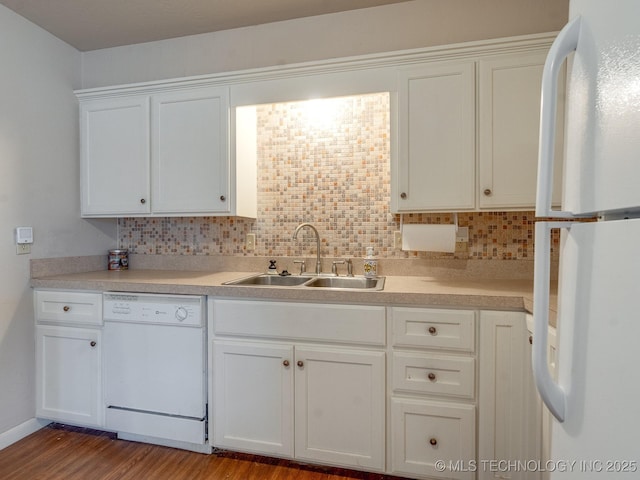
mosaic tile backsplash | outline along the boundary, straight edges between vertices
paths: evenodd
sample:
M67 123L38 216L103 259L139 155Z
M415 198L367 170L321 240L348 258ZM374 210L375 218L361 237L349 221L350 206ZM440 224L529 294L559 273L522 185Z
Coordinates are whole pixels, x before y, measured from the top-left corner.
M257 110L258 134L258 219L229 217L122 218L118 220L120 246L136 254L191 255L315 256L315 240L305 228L295 241L291 238L297 224L311 222L320 233L322 255L329 257L362 257L367 246L373 246L377 256L383 258L417 258L510 259L533 260L534 212L472 212L458 214L459 226L469 226L468 251L455 253L409 252L394 249L394 231L399 230L400 217L389 212L390 187L389 94L383 93L336 99L326 102L296 102L259 106ZM453 214L404 214L404 223L453 223ZM248 253L244 247L246 233L256 233L256 249Z

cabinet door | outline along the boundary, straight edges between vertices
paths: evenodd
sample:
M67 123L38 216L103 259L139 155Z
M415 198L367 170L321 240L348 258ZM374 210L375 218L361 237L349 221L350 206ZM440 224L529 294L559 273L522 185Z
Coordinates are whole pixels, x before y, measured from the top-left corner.
M152 208L154 213L187 213L230 212L229 185L228 125L229 121L228 89L211 87L156 95L152 96Z
M96 329L88 329L52 326L36 326L36 416L53 420L67 422L84 426L103 426L103 415L101 369L101 331Z
M399 212L434 210L461 210L475 208L475 78L474 61L455 64L437 64L400 71L398 81L398 159L392 170L392 210Z
M150 213L149 178L149 105L147 96L132 96L132 97L82 101L80 105L81 193L81 212L83 216L107 216Z
M520 312L483 312L480 319L479 386L479 441L478 454L480 459L491 461L523 462L540 460L541 452L541 414L534 383L531 364L531 352L528 341L525 314ZM540 472L515 470L508 472L479 469L479 479L540 479Z
M295 455L297 459L313 460L331 464L349 466L381 471L385 469L385 401L384 353L346 350L296 347L295 385Z
M293 347L285 345L273 345L250 343L214 342L213 389L213 428L214 446L219 447L289 457L293 457Z
M479 61L479 207L491 209L500 208L530 208L535 206L540 116L541 78L547 52L526 54L507 55ZM559 203L562 168L563 108L558 113L556 143L554 182L554 204ZM561 98L557 103L563 105Z

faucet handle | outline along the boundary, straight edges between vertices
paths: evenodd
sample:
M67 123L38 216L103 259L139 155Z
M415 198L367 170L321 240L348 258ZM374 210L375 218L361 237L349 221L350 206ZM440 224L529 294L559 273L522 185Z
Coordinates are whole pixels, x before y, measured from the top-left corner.
M347 275L348 277L352 277L354 276L353 271L353 264L351 259L350 258L346 260L347 270Z
M345 260L341 260L339 261L333 261L332 264L332 274L334 274L337 276L338 276L337 267L338 264L345 264Z
M292 263L296 264L300 264L300 275L303 275L306 271L306 262L303 260L296 260Z

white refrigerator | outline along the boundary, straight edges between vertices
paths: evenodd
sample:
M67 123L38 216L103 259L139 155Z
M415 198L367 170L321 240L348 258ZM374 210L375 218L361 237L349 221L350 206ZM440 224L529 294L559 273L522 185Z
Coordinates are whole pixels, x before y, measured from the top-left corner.
M551 479L577 478L581 479L640 478L640 0L570 0L569 24L558 35L549 53L543 76L538 184L536 217L550 217L552 221L536 222L533 370L539 393L554 417L551 429L550 461L544 467ZM551 195L557 78L566 57L567 63L567 85L563 198L562 211L551 210ZM558 328L557 379L549 372L546 353L549 298L550 231L555 228L561 229L558 293ZM574 219L595 216L599 221L585 223Z

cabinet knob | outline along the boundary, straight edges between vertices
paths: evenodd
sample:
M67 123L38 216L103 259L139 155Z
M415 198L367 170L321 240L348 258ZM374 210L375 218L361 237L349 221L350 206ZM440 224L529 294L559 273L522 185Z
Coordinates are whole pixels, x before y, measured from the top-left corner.
M140 202L141 204L145 204L146 203L146 199L142 198L141 197Z
M66 305L64 306L63 307L63 311L66 312L70 311L71 307Z
M428 333L435 336L436 334L437 336L437 329L434 327L432 326L428 328Z
M492 190L487 188L483 192L485 196L490 196L492 194Z
M95 347L97 344L97 342L95 341L91 341L90 344L91 347Z
M226 199L227 198L223 195L221 195L220 198L220 200L224 202Z
M533 337L531 334L528 339L530 344L532 345L533 343Z
M402 199L406 199L407 198L407 194L404 192L403 191L400 195L400 196Z
M438 442L436 438L430 438L429 442L431 446L437 446Z
M436 380L436 375L434 373L430 372L427 376L430 381L432 381L432 382Z
M298 367L302 367L304 366L304 362L300 360L298 362L297 360L297 365Z
M289 360L284 360L283 363L284 366L287 367L291 364L290 363Z

